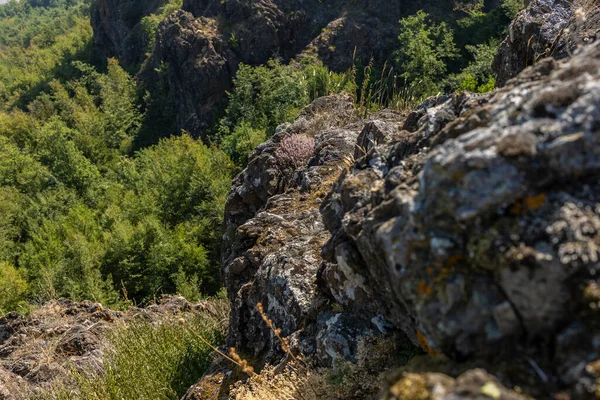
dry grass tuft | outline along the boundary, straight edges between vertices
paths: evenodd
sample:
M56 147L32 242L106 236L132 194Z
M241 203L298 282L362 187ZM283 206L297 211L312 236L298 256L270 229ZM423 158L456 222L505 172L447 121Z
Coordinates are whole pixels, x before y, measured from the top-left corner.
M231 389L230 398L234 400L346 400L376 398L381 394L381 389L387 387L389 383L388 377L392 375L396 367L406 362L414 355L411 351L404 359L398 356L405 347L399 348L397 338L389 338L360 343L357 356L358 364L340 363L336 369L323 369L311 368L302 361L303 357L294 355L290 349L288 339L281 336L281 331L273 325L272 321L265 313L262 305L258 303L257 307L266 324L280 341L283 349L293 361L285 366L283 372L272 366L266 366L259 375L254 374L245 382L239 382Z
M586 16L590 14L600 12L600 0L573 0L573 8L575 11L575 17L579 20L585 20Z

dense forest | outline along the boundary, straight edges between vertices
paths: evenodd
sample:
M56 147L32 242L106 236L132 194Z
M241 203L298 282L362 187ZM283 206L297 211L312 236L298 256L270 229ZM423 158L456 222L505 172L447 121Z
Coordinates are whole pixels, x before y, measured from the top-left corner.
M272 134L280 123L294 119L300 110L318 96L342 92L352 95L365 116L381 107L409 109L427 96L458 90L484 92L495 88L490 66L500 38L505 34L507 25L523 5L518 0L504 0L499 8L487 9L482 1L458 2L456 13L447 21L437 21L422 11L398 23L398 50L385 66L366 60L355 60L355 67L346 72L331 72L322 64L311 59L291 61L288 65L276 59L264 66L240 66L227 107L205 140L198 140L183 132L174 132L169 120L156 143L141 145L137 138L145 136L157 101L136 82L134 70L122 68L115 59L97 61L92 54L92 32L89 19L91 0L11 0L0 9L0 310L26 310L29 304L60 297L95 300L113 306L148 302L162 293L179 293L193 300L219 291L219 260L223 211L233 175L244 167L249 153ZM161 20L182 4L168 0L157 13L141 21L151 39Z

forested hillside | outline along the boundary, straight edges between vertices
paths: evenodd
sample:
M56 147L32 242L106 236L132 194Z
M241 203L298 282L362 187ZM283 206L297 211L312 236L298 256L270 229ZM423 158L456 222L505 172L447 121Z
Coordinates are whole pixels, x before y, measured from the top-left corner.
M91 0L11 1L0 8L0 135L3 150L0 156L0 263L2 269L0 310L21 309L31 302L39 302L55 298L92 299L116 306L126 300L142 303L161 293L180 293L193 298L217 292L219 285L219 258L223 209L233 173L243 167L251 150L273 134L278 124L295 118L300 109L319 96L340 92L354 95L366 114L386 105L407 109L428 95L459 89L485 91L494 87L490 66L494 49L519 5L507 0L499 8L486 12L482 1L461 6L454 20L434 22L424 11L403 19L398 26L397 52L390 55L389 62L354 59L355 65L348 72L332 73L321 63L309 58L287 65L275 60L264 66L252 67L240 64L228 107L213 111L222 117L203 135L204 142L173 130L174 114L165 113L173 95L168 87L161 91L136 83L134 66L125 70L116 59L100 59L93 52L90 16ZM135 34L147 38L147 52L151 52L159 23L182 4L166 1L147 16L136 15L141 30Z
M0 186L0 256L2 275L0 282L0 309L17 309L31 301L39 302L54 298L91 299L114 305L124 300L143 302L163 293L180 292L192 298L218 291L219 228L231 176L230 162L225 154L185 135L162 140L157 146L133 152L132 146L144 118L134 80L115 60L109 60L105 71L89 64L92 35L89 19L89 1L66 1L50 2L26 1L12 2L0 8Z

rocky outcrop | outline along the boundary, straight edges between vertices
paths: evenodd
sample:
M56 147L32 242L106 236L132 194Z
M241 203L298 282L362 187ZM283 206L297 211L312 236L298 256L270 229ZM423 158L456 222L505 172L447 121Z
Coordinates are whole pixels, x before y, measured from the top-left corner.
M475 369L469 371L454 379L444 374L438 373L414 374L408 374L390 388L387 399L391 400L420 399L443 400L448 399L457 400L480 399L523 400L527 399L525 395L518 394L502 385L496 378L490 375L486 371L479 369Z
M319 365L336 365L340 359L354 359L357 342L370 337L397 335L430 354L443 355L453 363L486 368L497 380L476 369L454 380L436 375L419 375L423 388L443 387L446 395L433 398L464 398L467 391L489 390L492 398L522 398L504 387L519 386L529 394L543 398L561 392L574 398L592 398L597 388L600 333L600 281L600 188L597 178L600 168L600 42L581 50L568 61L541 60L521 73L504 88L487 95L460 94L430 99L407 116L385 111L362 121L353 113L351 103L342 97L324 98L309 107L294 124L280 127L273 139L255 149L248 167L236 180L226 208L226 247L222 266L232 306L228 344L260 363L276 363L284 358L278 341L264 322L255 304L262 303L267 317L291 339L292 348ZM315 139L313 158L303 167L290 170L282 167L277 158L277 148L286 136L304 135Z
M329 237L317 208L336 178L348 155L352 153L361 124L345 129L340 128L358 120L351 99L341 96L317 100L305 111L295 123L282 129L268 142L260 146L250 157L248 168L237 178L227 204L225 225L228 236L224 254L224 274L231 302L236 305L230 320L235 326L230 332L228 344L239 349L261 355L264 361L276 361L280 355L278 343L270 339L272 332L264 323L256 305L261 302L275 326L283 330L286 336L299 332L305 320L311 317L318 305L316 278L321 262L321 249ZM282 171L275 153L282 140L293 135L306 135L317 139L317 150L307 169L300 171ZM320 322L334 331L334 313ZM317 346L314 341L307 346ZM297 190L299 184L305 190Z
M546 57L552 57L556 59L562 59L572 55L579 46L590 44L600 36L600 9L592 2L574 2L570 0L532 0L525 10L521 12L511 24L506 38L501 44L492 66L496 80L498 86L504 86L508 80L514 77L528 66L533 64Z
M117 57L122 65L129 67L139 65L144 61L149 44L149 39L141 27L142 18L155 12L165 3L160 0L146 0L142 2L131 0L98 0L92 4L91 15L91 24L94 31L94 56L101 59Z

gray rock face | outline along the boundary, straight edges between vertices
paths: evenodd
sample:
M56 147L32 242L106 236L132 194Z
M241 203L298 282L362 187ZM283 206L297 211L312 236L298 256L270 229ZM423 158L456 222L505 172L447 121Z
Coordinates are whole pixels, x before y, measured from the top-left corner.
M220 34L215 20L204 18L196 19L191 13L180 10L170 16L160 25L154 51L139 75L140 79L150 86L159 79L156 71L162 67L166 71L172 98L175 99L177 123L177 127L198 135L207 129L213 120L215 110L226 103L226 91L231 90L232 72L229 62L234 56L228 49L227 40Z
M545 57L552 57L556 59L563 59L573 54L578 47L592 43L597 39L600 33L600 10L592 3L578 3L566 0L532 0L526 9L519 14L509 27L508 35L501 45L492 66L496 80L498 86L504 86L508 80L514 77L526 67L534 64Z
M567 61L541 60L499 90L484 96L461 94L428 100L408 116L385 112L359 122L340 98L319 99L303 116L253 152L248 169L237 178L226 208L227 232L223 269L233 308L228 343L269 363L282 357L277 343L258 315L255 304L262 301L267 314L300 351L324 365L335 364L338 358L352 359L356 339L401 331L417 346L430 353L441 353L458 362L465 360L492 370L506 386L519 385L542 397L564 390L577 398L587 398L595 389L594 364L600 357L599 273L600 269L600 107L600 42L584 49ZM316 137L314 157L306 167L293 172L280 170L273 155L282 137L298 132ZM485 385L483 373L475 371L455 381L447 381L448 395L468 382ZM500 387L489 389L508 398L520 398Z
M319 100L306 110L294 124L283 128L268 142L260 146L250 157L248 168L237 178L226 208L226 222L227 233L224 260L224 276L233 307L230 322L236 326L229 331L228 345L261 357L266 361L275 361L279 355L278 344L257 310L257 303L262 303L268 316L286 337L300 331L303 321L311 317L319 306L316 279L321 262L321 249L329 236L319 212L319 204L339 172L339 166L344 163L344 156L352 153L358 130L337 128L356 119L351 99L339 96ZM279 168L275 153L282 138L299 134L312 136L318 135L313 159L305 167L295 171Z
M145 34L140 24L142 17L156 12L164 3L160 0L151 0L140 2L133 0L98 0L92 4L91 17L91 22L94 32L94 52L96 57L104 59L111 57L117 57L123 66L131 66L142 63L145 58L145 54L148 49L149 39Z

